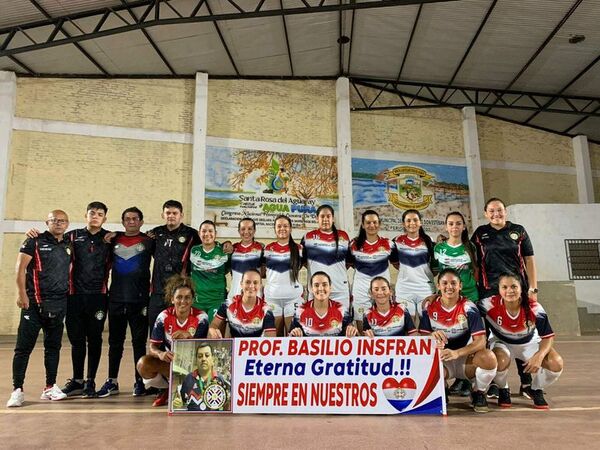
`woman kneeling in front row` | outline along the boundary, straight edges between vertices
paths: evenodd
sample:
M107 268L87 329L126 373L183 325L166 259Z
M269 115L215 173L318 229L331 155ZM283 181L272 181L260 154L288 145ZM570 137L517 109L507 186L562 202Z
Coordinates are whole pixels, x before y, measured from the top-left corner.
M472 404L475 412L488 412L488 407L485 392L496 375L497 362L494 353L486 348L486 340L484 324L477 307L465 297L460 295L460 290L462 286L458 273L452 269L445 269L440 272L438 279L438 288L441 294L423 310L420 322L419 331L423 334L430 334L437 340L444 368L445 378L474 379L472 393Z
M348 310L342 304L330 299L331 287L331 280L328 274L319 270L313 274L310 280L310 284L313 294L313 299L297 307L295 313L292 323L289 335L293 337L312 336L343 336L352 337L358 335L358 329L352 325L352 318Z
M518 359L525 362L523 372L532 374L533 378L531 386L527 388L536 409L549 409L543 394L543 389L556 381L563 371L563 359L553 347L554 334L545 311L537 301L522 290L520 279L516 274L506 273L499 276L499 294L480 301L479 306L487 321L492 334L490 341L490 347L495 354L498 362L498 371L494 382L499 388L498 404L502 407L511 407L511 399L507 381L508 368L512 360Z
M163 389L168 388L168 381L170 374L170 365L174 358L172 350L174 339L206 338L208 330L208 315L203 311L193 308L194 292L190 278L179 275L175 275L169 278L165 287L165 297L171 305L159 314L154 325L150 339L149 353L141 358L137 364L137 368L144 380L145 386ZM168 400L168 390L164 390L160 396L154 401L153 406L164 406ZM164 345L164 350L160 347Z

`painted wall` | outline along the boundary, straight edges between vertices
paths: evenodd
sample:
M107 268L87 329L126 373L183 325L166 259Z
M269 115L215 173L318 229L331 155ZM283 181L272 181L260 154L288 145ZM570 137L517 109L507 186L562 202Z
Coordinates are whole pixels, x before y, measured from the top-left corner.
M148 224L160 223L160 206L166 198L180 198L188 210L192 199L191 186L192 139L195 80L86 80L17 78L16 119L31 119L40 126L37 130L16 129L11 142L5 219L17 221L41 221L49 209L60 206L70 214L72 222L81 222L87 202L98 199L109 204L109 220L116 229L120 210L134 203L146 213ZM334 81L284 81L208 80L208 136L330 147L336 147L336 94ZM576 201L576 188L570 140L485 118L478 118L486 195L502 195L507 202L571 203ZM464 158L461 111L449 110L420 110L373 113L351 112L352 148L424 155L451 159ZM14 263L23 234L5 233L0 265L0 334L15 334L19 311L15 308ZM98 137L93 130L127 126L129 137ZM59 130L69 128L70 123L96 126L81 132L48 132L47 125ZM591 145L592 167L600 171L600 147ZM160 140L147 138L143 131L154 131ZM353 107L361 104L355 92L351 90ZM384 95L378 101L385 105L393 100ZM371 92L366 101L372 100L377 92ZM596 191L598 195L600 183L596 177ZM498 161L505 165L498 170ZM533 150L534 156L524 155Z

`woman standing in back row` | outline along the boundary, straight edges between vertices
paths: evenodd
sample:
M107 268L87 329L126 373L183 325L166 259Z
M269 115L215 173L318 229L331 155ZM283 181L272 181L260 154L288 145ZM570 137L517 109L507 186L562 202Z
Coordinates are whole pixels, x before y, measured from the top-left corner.
M484 214L490 223L481 226L476 229L471 239L476 248L479 272L479 297L483 299L499 293L498 288L499 277L503 273L513 273L519 276L519 280L523 290L536 301L537 299L537 278L533 247L528 235L524 227L507 220L507 212L504 202L498 198L491 198L485 203ZM523 371L523 363L518 359L516 363L521 380L520 393L529 398L528 389L531 384L531 375ZM488 398L498 398L498 388L493 384L488 393Z
M334 220L334 209L329 205L321 205L317 210L316 214L319 228L306 233L301 243L304 251L303 256L310 276L316 272L323 271L331 277L331 299L341 303L347 310L350 305L349 299L350 297L346 263L349 245L349 238L346 232L337 229ZM312 289L309 288L309 299L313 298Z

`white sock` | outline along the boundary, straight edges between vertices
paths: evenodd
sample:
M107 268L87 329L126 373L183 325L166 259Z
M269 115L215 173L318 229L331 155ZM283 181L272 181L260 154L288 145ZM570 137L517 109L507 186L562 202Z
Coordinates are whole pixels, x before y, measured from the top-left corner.
M562 373L562 369L560 372L553 372L547 369L541 368L533 377L531 388L534 390L544 389L545 387L549 386L555 382L559 378Z
M149 379L143 378L143 381L146 388L154 387L158 389L165 389L169 387L168 381L159 373L153 378Z
M508 369L507 369L503 371L497 371L495 377L493 381L499 388L508 388Z
M477 367L475 371L475 388L479 391L485 392L491 383L494 379L496 375L497 371L495 368L490 370L484 369Z

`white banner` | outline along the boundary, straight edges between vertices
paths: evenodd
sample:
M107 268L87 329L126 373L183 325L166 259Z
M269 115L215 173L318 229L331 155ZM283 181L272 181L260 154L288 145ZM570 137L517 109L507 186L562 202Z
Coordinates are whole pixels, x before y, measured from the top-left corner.
M428 337L374 338L262 338L234 340L231 404L234 413L262 413L393 414L446 414L443 374L443 368L433 339Z

